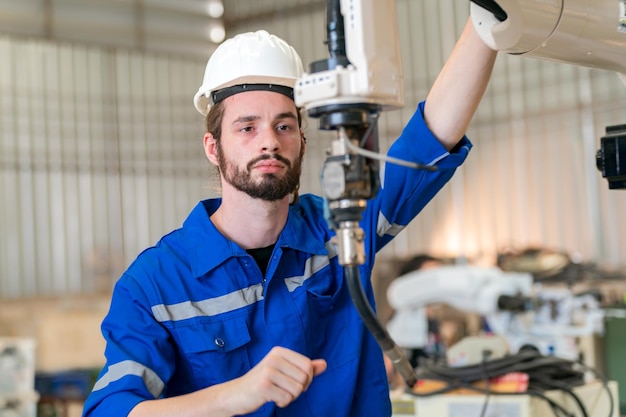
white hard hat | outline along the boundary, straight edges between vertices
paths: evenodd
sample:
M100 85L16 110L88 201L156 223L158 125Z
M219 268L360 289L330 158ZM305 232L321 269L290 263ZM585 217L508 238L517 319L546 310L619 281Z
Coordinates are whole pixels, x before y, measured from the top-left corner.
M279 92L290 95L293 99L293 89L297 79L301 77L303 71L302 62L295 49L280 38L263 30L240 34L222 43L211 56L207 64L202 84L194 97L194 105L199 112L204 115L208 113L210 106L237 92L263 89Z

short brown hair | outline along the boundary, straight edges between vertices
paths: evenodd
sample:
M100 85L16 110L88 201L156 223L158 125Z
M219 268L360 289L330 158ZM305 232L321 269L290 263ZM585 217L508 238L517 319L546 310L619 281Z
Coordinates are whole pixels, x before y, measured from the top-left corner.
M223 101L221 101L212 106L207 114L205 119L206 131L212 134L215 139L219 140L222 132L221 125L225 109L224 108Z

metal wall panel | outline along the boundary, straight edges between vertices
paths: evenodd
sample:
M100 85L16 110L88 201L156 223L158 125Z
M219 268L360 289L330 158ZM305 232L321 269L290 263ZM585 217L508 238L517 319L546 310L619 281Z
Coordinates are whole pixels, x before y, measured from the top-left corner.
M202 122L190 103L204 72L205 61L143 53L2 37L0 41L0 170L0 298L86 292L107 289L137 253L177 226L199 199L216 194L201 145ZM626 123L626 88L614 73L501 55L486 95L468 132L475 145L466 164L405 231L380 254L384 257L404 256L423 251L493 263L496 251L533 245L565 250L582 260L592 260L609 267L626 267L626 193L609 189L595 166L595 154L606 125ZM386 149L410 117L419 100L424 98L468 17L468 3L451 0L397 0L406 86L406 108L384 114L380 122L381 149ZM287 39L299 50L305 64L325 57L324 2L317 0L229 0L226 4L228 34L264 28ZM320 193L319 172L331 134L318 132L316 120L308 120L308 142L301 191ZM35 1L26 1L23 9L38 7Z
M211 194L211 176L202 148L202 118L193 107L192 98L202 78L204 61L165 57L161 56L3 37L0 43L0 89L0 196L0 297L41 296L109 290L112 283L141 250L155 243L162 235L179 226L191 207L199 200Z

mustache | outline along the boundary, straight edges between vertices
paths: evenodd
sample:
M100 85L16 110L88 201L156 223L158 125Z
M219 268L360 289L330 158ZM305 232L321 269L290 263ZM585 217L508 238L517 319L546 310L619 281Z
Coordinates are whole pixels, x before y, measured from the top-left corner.
M291 168L291 162L286 158L278 154L274 153L275 154L264 154L250 161L247 165L247 170L250 171L254 165L261 161L273 159L278 161L284 164L289 168Z

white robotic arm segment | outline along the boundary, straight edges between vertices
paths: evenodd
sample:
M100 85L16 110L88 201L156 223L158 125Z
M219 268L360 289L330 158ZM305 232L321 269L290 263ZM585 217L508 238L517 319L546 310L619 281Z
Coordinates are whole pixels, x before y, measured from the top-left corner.
M462 311L473 312L485 315L498 311L498 301L501 295L530 295L532 291L532 276L528 274L504 272L495 267L485 268L473 266L443 266L437 268L415 271L397 278L390 285L387 293L387 297L390 304L395 310L413 309L436 303L445 303Z
M538 2L520 2L513 0L501 0L497 3L507 12L507 19L501 22L490 12L473 2L470 6L471 15L474 26L485 43L492 49L514 54L523 54L533 50L543 43L552 33L558 23L562 7L562 0L553 0Z
M335 104L363 103L365 102L380 105L383 110L400 109L404 104L404 84L398 32L390 29L397 27L397 15L395 2L375 0L341 0L340 4L344 22L346 55L349 61L349 65L306 74L299 80L295 88L295 100L297 105L304 107L308 110Z
M348 59L356 69L357 88L355 93L361 97L371 97L386 108L401 108L404 104L404 88L402 67L398 35L397 31L389 30L391 26L397 23L397 15L395 2L382 2L378 0L357 1L351 0L341 0L341 10L344 17L346 38L346 53Z
M501 22L489 12L474 3L471 4L471 15L474 26L479 35L488 46L495 50L513 54L521 54L540 59L626 73L626 14L624 0L498 0L498 4L507 14L507 19Z

